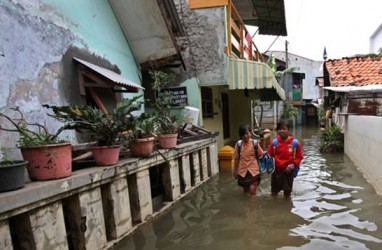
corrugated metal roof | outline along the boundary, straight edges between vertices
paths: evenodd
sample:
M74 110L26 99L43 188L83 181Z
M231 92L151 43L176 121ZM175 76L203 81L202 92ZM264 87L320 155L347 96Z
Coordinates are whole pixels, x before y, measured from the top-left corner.
M368 85L364 86L348 86L330 87L323 87L324 89L329 90L336 92L375 92L382 92L382 85Z
M100 74L105 77L111 81L116 85L127 88L131 88L140 89L144 90L145 89L141 86L131 81L112 71L108 69L98 66L86 61L74 57L73 59L92 70Z

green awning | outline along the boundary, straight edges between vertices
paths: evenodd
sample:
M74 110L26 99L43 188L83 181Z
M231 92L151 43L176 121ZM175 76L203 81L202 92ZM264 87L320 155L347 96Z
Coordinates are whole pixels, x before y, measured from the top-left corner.
M284 100L286 99L284 90L278 83L273 73L270 68L267 64L261 62L230 58L229 63L229 88L232 90L238 90L245 89L258 91L260 96L260 101Z

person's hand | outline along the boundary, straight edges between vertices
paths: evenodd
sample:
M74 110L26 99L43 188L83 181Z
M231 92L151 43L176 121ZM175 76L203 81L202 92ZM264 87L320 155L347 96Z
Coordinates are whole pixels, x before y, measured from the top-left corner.
M294 164L289 164L286 169L286 171L285 169L286 173L289 173L293 171L294 169Z

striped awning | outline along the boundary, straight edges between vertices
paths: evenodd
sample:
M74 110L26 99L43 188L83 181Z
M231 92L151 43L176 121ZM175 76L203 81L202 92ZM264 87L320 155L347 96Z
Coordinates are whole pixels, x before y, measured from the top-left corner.
M229 65L229 88L232 90L239 90L243 89L254 90L258 91L260 96L261 101L281 100L285 100L285 92L283 88L279 85L273 73L270 68L267 64L261 62L230 58Z

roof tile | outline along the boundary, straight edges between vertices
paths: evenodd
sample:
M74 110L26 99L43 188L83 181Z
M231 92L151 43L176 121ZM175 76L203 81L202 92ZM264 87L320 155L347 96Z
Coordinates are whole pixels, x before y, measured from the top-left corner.
M378 84L382 84L382 57L375 57L365 56L363 57L354 57L331 60L326 61L325 65L328 71L331 82L331 86L362 86Z

